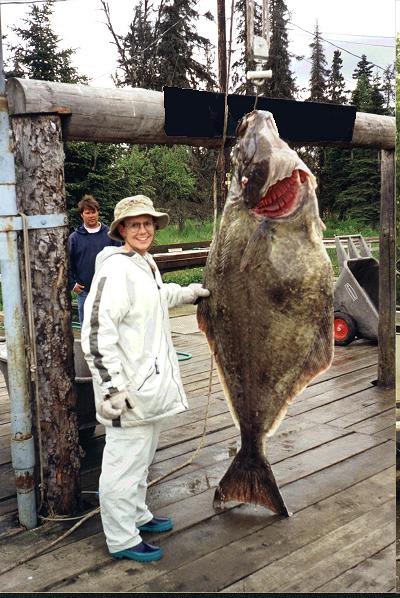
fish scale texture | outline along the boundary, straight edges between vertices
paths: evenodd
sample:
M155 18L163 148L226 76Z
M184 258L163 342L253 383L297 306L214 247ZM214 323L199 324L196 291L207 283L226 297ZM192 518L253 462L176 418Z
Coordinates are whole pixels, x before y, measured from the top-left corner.
M243 453L237 456L239 466L228 476L230 489L220 484L220 494L241 500L245 497L271 508L271 504L278 504L280 499L274 500L274 479L265 492L273 497L268 501L264 496L257 500L257 488L268 483L260 480L262 469L268 468L265 453L265 437L272 435L285 415L288 405L313 377L330 366L333 355L333 278L331 264L323 244L314 181L311 173L298 178L298 197L294 213L275 220L256 216L251 209L267 191L271 171L279 178L279 166L289 155L295 168L303 167L296 154L269 131L263 136L261 119L255 132L247 129L235 149L235 170L218 233L210 248L203 285L211 291L211 297L198 306L199 326L205 333L218 365L218 370L231 411L241 430ZM261 157L257 167L257 150L253 156L251 166L246 166L246 134L251 134L252 143L256 142ZM257 175L251 187L242 188L240 182L244 174L250 183L253 170ZM256 472L253 480L244 481L240 468ZM282 176L287 176L287 166L285 162ZM251 492L242 486L252 487ZM264 179L260 174L264 168Z

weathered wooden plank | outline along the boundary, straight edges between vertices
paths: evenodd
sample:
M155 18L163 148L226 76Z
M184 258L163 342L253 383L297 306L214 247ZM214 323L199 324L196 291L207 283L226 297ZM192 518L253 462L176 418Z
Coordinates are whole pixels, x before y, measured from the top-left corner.
M183 418L184 425L173 427L163 431L160 440L160 447L166 447L186 441L196 436L200 439L203 429L203 422L201 420L190 421L191 416L190 412L178 416ZM14 479L12 470L9 465L0 466L0 498L11 497L14 493ZM232 427L232 422L230 414L223 403L222 406L223 413L215 415L211 415L208 420L208 431L210 432ZM351 434L350 436L341 440L339 451L344 450L346 456L353 453L353 444L357 443L364 449L370 446L367 439L354 440ZM294 475L306 475L309 470L309 465L314 456L313 451L307 453L306 458L300 458L298 464L294 465L293 472ZM216 466L218 470L209 472L209 477L203 475L201 478L203 483L209 484L212 478L217 483L224 473L228 466L229 462L225 463L221 460L221 464ZM331 458L335 458L334 454L336 450L336 446L329 442L322 447L323 457ZM268 446L274 447L274 441L271 439ZM326 416L323 413L317 417L320 419ZM318 442L324 442L323 435ZM224 453L229 450L229 447L225 447ZM311 416L311 420L315 422L315 418Z
M377 415L367 420L354 425L347 429L351 429L364 434L374 434L383 430L392 425L394 430L395 424L395 411L394 406L392 409L383 413Z
M358 423L364 422L377 415L388 411L392 412L393 419L394 417L393 408L393 402L388 395L383 402L380 400L371 404L362 406L362 408L351 412L341 417L328 421L332 425L346 428ZM393 421L392 429L394 427L394 418Z
M306 413L306 416L312 420L322 423L332 422L343 416L376 404L378 407L378 411L383 411L390 408L390 402L393 406L392 395L392 390L377 389L376 387L371 387L366 390L361 391L341 399L314 409Z
M343 361L335 360L330 369L316 377L311 383L310 386L317 384L323 381L331 379L344 374L349 373L355 370L374 365L377 363L376 350L374 353L367 349L363 354L361 346L359 350L354 358L343 357ZM194 390L197 392L208 387L209 379L209 368L205 371L196 373L192 380L187 380L185 386L185 390L189 393ZM218 378L215 374L212 381L217 382Z
M279 485L283 486L291 481L308 476L321 469L332 466L339 461L349 458L353 455L360 453L381 442L378 438L364 435L354 435L354 437L342 437L327 444L297 456L291 457L274 465L274 473ZM195 493L204 491L217 485L227 469L231 459L227 459L208 466L197 469L195 475L191 473L184 473L176 479L166 480L153 487L151 495L153 508L159 508L183 499ZM285 497L285 490L282 491Z
M374 435L384 439L389 440L395 441L396 439L396 431L394 423L391 423L391 425L384 429L374 433Z
M289 432L283 432L277 435L270 441L269 446L268 455L270 463L274 464L296 456L297 455L302 455L311 449L315 449L328 442L340 438L348 432L343 430L326 426L318 426L307 429L303 426ZM187 476L191 472L195 475L198 470L204 468L208 471L214 465L219 462L223 462L232 457L232 438L213 445L202 451L185 471ZM154 463L151 468L151 479L155 478L162 474L165 470L166 463L164 461L160 463ZM182 456L171 458L168 462L168 468L173 468L183 462ZM181 478L182 474L180 471L168 477L169 480Z
M0 425L0 438L3 437L5 437L9 439L10 437L11 432L10 423L4 423Z
M278 534L284 522L263 509L247 506L235 508L232 514L228 511L217 515L213 510L211 504L213 489L205 493L190 498L160 512L172 514L175 518L175 532L163 536L162 544L167 547L166 555L160 565L147 567L132 563L115 563L107 554L102 533L74 543L73 550L68 546L56 549L49 554L0 577L0 582L4 592L10 587L18 591L48 590L55 587L65 578L74 577L81 573L92 571L102 591L112 591L127 590L131 584L141 583L141 573L153 576L203 555L210 553L210 538L212 548L222 547L235 539L251 538L256 531L274 523ZM387 472L383 472L354 486L341 495L341 507L337 514L337 499L333 497L327 500L326 508L312 508L306 521L301 517L295 517L288 521L302 521L302 529L312 529L318 534L324 532L318 523L325 521L334 528L368 509L381 504L393 488L391 477ZM298 492L297 482L287 487L296 511L307 507L311 501L321 500L342 488L343 479L352 484L370 474L377 467L381 467L382 448L369 453L366 463L369 474L360 465L365 459L355 457L350 468L353 473L351 482L345 471L349 469L349 462L339 464L332 469L328 484L325 470L313 476L309 486L311 494ZM13 548L22 538L18 538L7 546L8 559L12 558ZM99 580L99 567L110 565ZM272 542L278 550L282 543L276 537ZM76 588L74 583L72 591L85 591L80 587ZM84 582L91 578L85 573ZM293 537L300 537L294 529ZM183 517L185 528L181 527ZM192 589L202 589L192 585ZM202 522L201 526L193 524ZM344 478L339 472L345 473ZM63 567L58 566L63 561Z
M239 581L226 587L223 591L230 592L264 592L305 593L311 592L326 581L357 565L372 554L383 549L393 542L395 530L394 523L394 501L392 499L377 508L365 513L342 526L335 529L307 545L272 563ZM392 587L394 581L394 561L386 562L387 568L387 579Z
M15 495L14 497L6 500L2 500L0 503L0 516L2 516L13 512L16 513L17 507L17 501Z
M352 372L347 375L350 378L342 380L338 377L305 390L313 390L313 396L304 399L302 395L294 400L293 404L289 407L288 414L292 416L295 415L308 412L315 409L337 401L349 395L353 395L358 392L371 388L371 368L368 369L356 372ZM325 388L319 388L323 384Z
M316 587L316 591L323 593L334 593L342 591L345 587L347 593L357 593L362 594L367 593L389 593L394 586L392 576L387 575L395 562L395 544L390 545L364 561L321 586Z
M359 515L372 508L372 504L366 506L363 488L362 497L357 486L320 502L289 519L270 521L270 524L258 529L251 525L251 514L249 509L244 508L239 511L231 511L182 533L179 538L169 537L164 543L166 556L160 566L154 571L136 567L136 575L129 580L124 567L125 577L121 580L122 571L112 573L110 566L106 569L110 579L105 588L109 589L112 583L119 589L122 581L126 589L137 592L184 592L195 590L199 592L221 591L224 587L275 560L303 547L351 521ZM359 497L363 505L361 509L353 504L354 496ZM76 582L63 588L77 591ZM355 507L351 514L347 510L350 503ZM86 584L82 580L78 587L82 591ZM205 542L205 537L212 538L211 551L209 542ZM380 507L382 503L382 495L376 506ZM222 545L220 538L225 541Z

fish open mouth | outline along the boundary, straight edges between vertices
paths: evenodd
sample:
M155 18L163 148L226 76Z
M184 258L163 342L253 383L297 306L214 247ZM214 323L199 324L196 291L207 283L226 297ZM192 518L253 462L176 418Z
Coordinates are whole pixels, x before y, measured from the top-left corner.
M290 215L298 205L299 199L300 184L304 182L307 177L307 173L297 169L293 171L291 176L278 181L269 187L267 193L262 197L258 203L251 211L257 215L272 218L284 217Z

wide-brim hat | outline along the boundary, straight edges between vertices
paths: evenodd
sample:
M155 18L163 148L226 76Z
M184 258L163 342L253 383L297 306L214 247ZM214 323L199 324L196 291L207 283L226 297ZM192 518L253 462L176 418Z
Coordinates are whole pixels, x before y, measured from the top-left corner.
M137 196L127 197L119 201L114 208L114 220L111 224L108 232L108 236L113 239L119 241L123 240L118 230L118 224L128 217L132 217L144 215L151 215L156 221L157 229L161 229L167 226L170 219L168 214L156 211L150 198L144 195L135 195Z

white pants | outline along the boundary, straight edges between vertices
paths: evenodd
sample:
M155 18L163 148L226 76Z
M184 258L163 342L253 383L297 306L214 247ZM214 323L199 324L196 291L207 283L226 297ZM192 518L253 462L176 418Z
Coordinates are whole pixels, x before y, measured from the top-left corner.
M153 516L146 504L147 479L149 467L154 457L158 442L160 429L160 422L156 422L127 428L106 427L106 442L103 454L102 469L99 482L100 502L102 523L108 547L111 553L133 547L142 541L137 527L146 523L151 520Z

